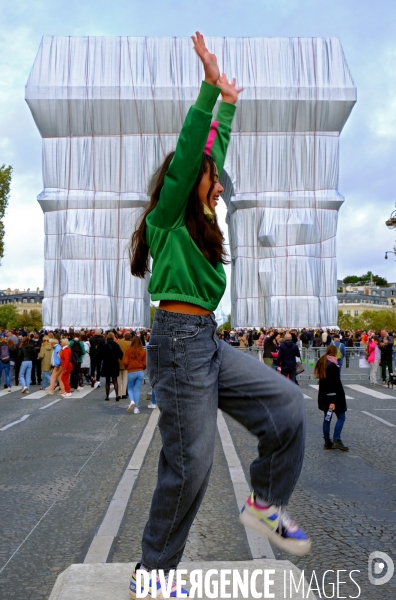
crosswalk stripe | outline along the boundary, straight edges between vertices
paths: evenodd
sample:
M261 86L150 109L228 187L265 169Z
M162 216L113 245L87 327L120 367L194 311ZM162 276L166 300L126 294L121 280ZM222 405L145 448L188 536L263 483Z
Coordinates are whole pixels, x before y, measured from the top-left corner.
M370 389L360 385L354 384L349 384L346 386L352 389L376 398L383 399L395 399L395 396L388 395L373 389Z
M217 425L221 441L228 466L232 483L234 488L234 492L238 506L242 507L251 493L248 483L246 480L242 466L235 449L233 442L223 415L218 409ZM268 539L264 536L257 533L251 529L245 528L249 545L253 559L258 558L275 558L274 554Z
M20 386L11 386L11 392L15 392L22 389L22 387ZM8 390L9 389L5 389L0 392L0 397L3 396L4 396L10 393Z
M361 411L362 413L375 419L381 422L390 427L396 427L396 425L393 424L381 418L366 411Z
M39 390L31 394L30 393L25 395L26 396L21 397L21 399L27 399L25 398L34 399L39 399L47 395L45 390Z

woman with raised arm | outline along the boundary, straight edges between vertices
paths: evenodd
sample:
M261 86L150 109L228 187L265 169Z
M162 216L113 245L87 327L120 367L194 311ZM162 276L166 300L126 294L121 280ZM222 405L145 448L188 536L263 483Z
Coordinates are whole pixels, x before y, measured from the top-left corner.
M162 569L166 573L180 562L191 525L203 499L208 483L213 460L218 408L235 418L258 438L259 455L251 466L252 493L241 512L241 522L259 531L284 550L301 555L309 551L311 541L284 511L299 476L303 460L305 432L305 412L302 394L295 385L258 361L217 339L214 313L227 286L224 265L227 261L223 235L218 225L215 208L224 189L219 180L223 167L238 95L242 90L219 73L216 57L207 50L203 36L198 32L192 38L195 50L204 67L205 77L195 104L190 108L179 136L176 150L166 157L154 180L149 204L131 241L131 273L142 278L149 269L149 251L153 261L149 289L152 299L160 301L155 317L147 353L148 374L160 411L159 427L163 445L159 460L158 479L142 541L142 559L135 569ZM222 97L215 121L211 123L213 109L220 93ZM136 570L130 585L131 597L136 597ZM157 597L162 597L161 584L156 580Z

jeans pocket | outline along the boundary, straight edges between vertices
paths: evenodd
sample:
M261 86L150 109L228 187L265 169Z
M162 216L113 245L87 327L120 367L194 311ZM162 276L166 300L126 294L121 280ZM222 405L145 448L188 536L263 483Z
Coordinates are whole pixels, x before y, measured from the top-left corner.
M175 329L173 332L174 337L174 341L178 341L180 340L193 338L197 336L200 331L200 328L195 326L183 326L183 327L179 329Z
M150 344L146 346L147 358L147 371L150 383L153 388L158 381L159 379L159 353L160 349L158 345L150 345Z

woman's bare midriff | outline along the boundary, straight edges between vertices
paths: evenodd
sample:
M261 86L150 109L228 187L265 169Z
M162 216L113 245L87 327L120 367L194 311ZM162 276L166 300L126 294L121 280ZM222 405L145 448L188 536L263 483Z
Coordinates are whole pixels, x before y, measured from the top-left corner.
M159 308L166 311L185 314L204 316L211 314L211 311L198 306L191 303L175 301L171 301L161 300L159 306Z

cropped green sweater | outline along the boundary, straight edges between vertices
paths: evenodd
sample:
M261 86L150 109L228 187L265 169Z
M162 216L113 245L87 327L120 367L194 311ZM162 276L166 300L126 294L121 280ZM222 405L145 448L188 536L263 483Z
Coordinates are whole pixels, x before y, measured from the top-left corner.
M190 236L186 227L184 215L190 192L196 180L204 151L213 156L220 176L224 164L226 152L230 138L231 126L236 107L223 101L220 104L216 120L211 124L212 112L220 92L218 88L203 81L199 95L194 105L190 108L179 136L175 154L167 171L157 207L146 217L146 239L153 260L151 277L148 288L153 300L172 300L192 303L211 311L216 309L224 293L226 285L226 275L221 261L214 267L209 263Z

